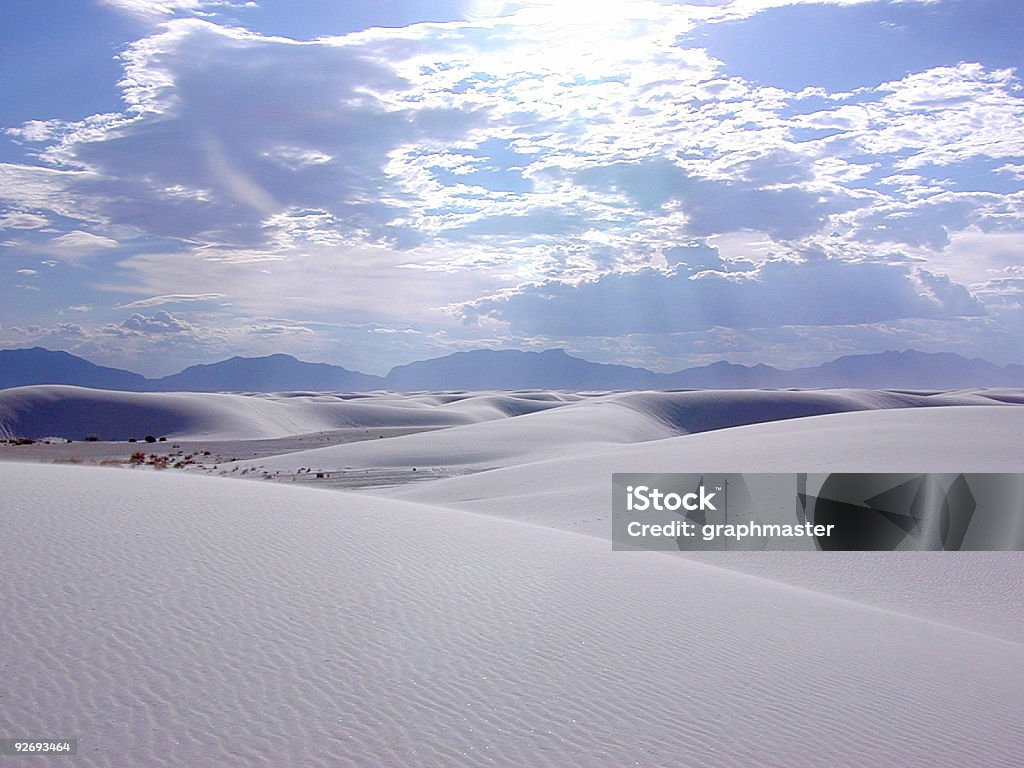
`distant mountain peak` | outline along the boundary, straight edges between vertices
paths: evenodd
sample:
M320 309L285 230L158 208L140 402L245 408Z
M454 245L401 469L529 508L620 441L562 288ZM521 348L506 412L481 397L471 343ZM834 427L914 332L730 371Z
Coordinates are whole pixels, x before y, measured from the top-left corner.
M481 349L455 352L445 356L394 367L386 377L368 375L331 364L304 362L285 352L258 357L235 356L219 362L193 365L174 375L152 380L128 371L98 366L71 353L38 347L0 351L0 388L41 384L64 384L95 388L134 391L262 391L471 390L536 389L594 390L659 389L814 388L847 387L874 389L894 388L943 389L975 387L1024 386L1024 365L999 366L978 358L969 359L955 353L928 353L910 349L843 356L819 366L782 370L761 363L749 366L720 361L671 373L656 373L643 368L593 362L571 355L563 347L536 351Z

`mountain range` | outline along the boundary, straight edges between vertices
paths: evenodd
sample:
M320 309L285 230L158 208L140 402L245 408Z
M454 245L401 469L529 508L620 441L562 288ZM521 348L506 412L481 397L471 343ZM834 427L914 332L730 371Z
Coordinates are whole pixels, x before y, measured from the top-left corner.
M0 350L0 388L40 384L64 384L125 391L354 391L487 390L542 389L573 390L793 388L879 388L942 389L976 387L1024 386L1024 365L998 366L984 360L954 354L907 351L845 356L818 366L783 370L765 365L746 366L720 362L664 374L642 368L596 363L572 356L561 349L533 352L510 350L473 350L395 367L385 377L370 375L329 364L304 362L284 353L252 358L235 357L213 364L196 365L162 378L150 379L129 371L99 366L69 353L38 348Z

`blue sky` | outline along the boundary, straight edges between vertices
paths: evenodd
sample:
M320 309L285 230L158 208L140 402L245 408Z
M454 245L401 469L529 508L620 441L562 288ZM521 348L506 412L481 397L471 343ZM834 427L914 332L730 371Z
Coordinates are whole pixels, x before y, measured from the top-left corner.
M96 0L40 4L9 0L0 9L4 62L0 98L0 347L43 345L156 376L233 355L279 352L381 374L393 365L471 348L565 349L589 359L669 370L721 360L796 368L848 354L912 348L1024 363L1024 54L1016 34L1024 25L1024 5L1014 0L742 0L591 2L572 0L319 1Z

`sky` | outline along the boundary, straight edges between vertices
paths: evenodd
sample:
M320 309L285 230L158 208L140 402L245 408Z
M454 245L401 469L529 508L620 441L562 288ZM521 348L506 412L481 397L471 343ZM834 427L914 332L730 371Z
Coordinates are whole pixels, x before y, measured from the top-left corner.
M279 353L384 374L393 366L468 349L563 349L582 358L669 371L723 360L788 368L821 363L843 355L907 349L957 353L1002 364L1024 361L1024 216L1024 4L1016 0L638 0L602 4L583 0L255 0L6 0L0 8L0 271L0 348L43 346L154 376L231 356Z

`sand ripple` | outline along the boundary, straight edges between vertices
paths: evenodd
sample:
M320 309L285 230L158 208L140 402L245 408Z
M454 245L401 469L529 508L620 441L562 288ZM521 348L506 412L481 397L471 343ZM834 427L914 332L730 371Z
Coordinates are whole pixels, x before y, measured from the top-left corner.
M823 766L1016 766L1024 736L1024 647L656 553L612 553L605 541L514 522L352 494L205 478L84 468L0 465L3 585L0 632L0 735L78 737L80 755L47 762L80 766Z

